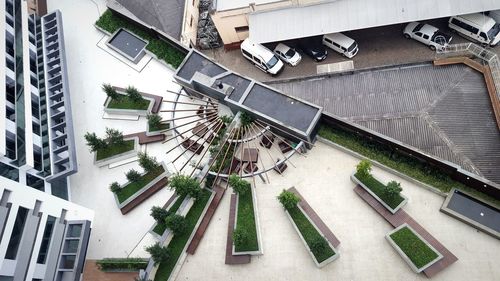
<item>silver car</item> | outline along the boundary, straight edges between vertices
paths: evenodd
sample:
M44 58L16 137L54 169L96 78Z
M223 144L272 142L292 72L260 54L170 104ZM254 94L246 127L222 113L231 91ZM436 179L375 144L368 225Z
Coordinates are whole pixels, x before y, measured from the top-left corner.
M292 66L296 66L301 60L301 56L298 52L286 45L281 43L280 43L275 47L274 52L278 57L286 63Z

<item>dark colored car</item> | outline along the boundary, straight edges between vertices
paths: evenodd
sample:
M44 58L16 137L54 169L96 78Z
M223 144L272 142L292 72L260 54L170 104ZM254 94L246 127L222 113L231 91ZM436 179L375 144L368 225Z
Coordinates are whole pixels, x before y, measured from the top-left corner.
M300 39L298 43L298 47L306 54L317 62L322 61L327 58L327 52L326 48L322 43L320 38L303 38L305 39Z

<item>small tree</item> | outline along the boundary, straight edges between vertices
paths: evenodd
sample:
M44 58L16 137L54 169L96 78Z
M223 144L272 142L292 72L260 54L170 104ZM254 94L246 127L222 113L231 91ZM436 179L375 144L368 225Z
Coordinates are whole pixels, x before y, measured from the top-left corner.
M150 214L153 219L159 224L163 224L168 216L170 215L170 212L167 210L157 206L153 206L151 209Z
M135 102L139 102L143 99L142 96L136 88L132 86L128 86L125 91L127 95L131 100Z
M240 194L244 194L249 191L251 187L250 183L242 179L238 176L235 174L233 174L229 176L229 185L231 185L236 193Z
M106 148L107 145L105 141L97 137L95 133L91 133L87 132L84 136L85 139L89 147L91 152L94 152L98 150Z
M395 181L390 181L385 187L383 191L385 195L391 198L393 198L399 195L402 190L400 183L399 183Z
M184 217L176 214L171 214L165 219L165 223L168 229L169 228L174 234L175 235L179 235L184 233L187 227L187 223Z
M221 121L225 124L227 125L228 124L232 122L233 118L226 115L224 115L220 117Z
M115 181L116 182L111 183L109 187L111 191L111 192L116 193L120 191L121 187L119 183Z
M180 196L189 196L195 199L195 200L198 199L201 193L200 183L195 179L188 176L178 174L170 178L170 188L175 190L176 193Z
M248 114L249 113L243 111L243 112L240 113L240 122L242 127L244 128L251 124L254 120L254 118Z
M148 114L147 116L148 124L150 131L155 131L159 130L162 124L161 125L162 118L160 115L156 114Z
M316 236L312 241L310 247L312 252L316 255L320 254L326 250L329 246L327 242L324 237L320 236Z
M102 87L102 89L106 94L109 98L114 99L118 99L119 97L119 95L115 89L109 84L103 84Z
M285 209L289 210L295 207L300 200L300 198L294 193L283 189L283 190L278 197L279 202L280 202Z
M362 160L357 166L356 165L357 173L359 176L365 177L369 176L372 168L371 167L371 162L367 160Z
M126 178L131 182L136 182L140 180L141 176L141 174L137 171L134 169L130 169L126 174Z
M244 244L248 241L249 237L248 233L245 228L237 227L234 231L232 236L235 246L238 247Z
M163 247L158 243L153 244L155 245L150 246L145 249L150 255L151 253L151 257L156 265L160 263L168 261L170 257L170 253L167 247Z
M146 172L150 172L154 171L160 167L160 165L157 161L155 157L148 156L148 154L146 153L141 152L138 154L139 160L139 164Z
M124 142L123 133L116 129L110 128L106 128L106 136L107 140L110 145L123 145Z

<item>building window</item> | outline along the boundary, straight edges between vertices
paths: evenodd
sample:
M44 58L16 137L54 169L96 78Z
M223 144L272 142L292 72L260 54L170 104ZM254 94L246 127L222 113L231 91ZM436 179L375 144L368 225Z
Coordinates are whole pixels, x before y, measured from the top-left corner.
M191 15L190 22L190 27L192 27L194 19L193 15L192 17Z
M247 26L238 26L240 27L235 27L235 31L238 32L245 32L249 31L249 27Z
M40 248L39 254L37 259L37 263L41 264L45 264L49 248L50 242L52 235L56 219L55 217L49 216L48 216Z
M14 226L11 237L10 238L5 257L7 259L15 260L17 256L20 240L21 240L27 217L29 210L25 208L21 207L20 206L15 220Z

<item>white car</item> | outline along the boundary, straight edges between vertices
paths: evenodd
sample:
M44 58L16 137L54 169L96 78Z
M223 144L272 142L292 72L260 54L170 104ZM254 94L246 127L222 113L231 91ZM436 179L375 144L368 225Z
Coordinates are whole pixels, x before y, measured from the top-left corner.
M452 38L450 35L440 32L438 28L430 25L417 22L410 22L405 28L403 32L404 37L408 39L412 38L428 46L431 50L442 49L448 45L451 42Z
M301 56L298 52L286 45L282 43L280 43L275 47L274 52L280 59L292 66L296 66L301 60Z

